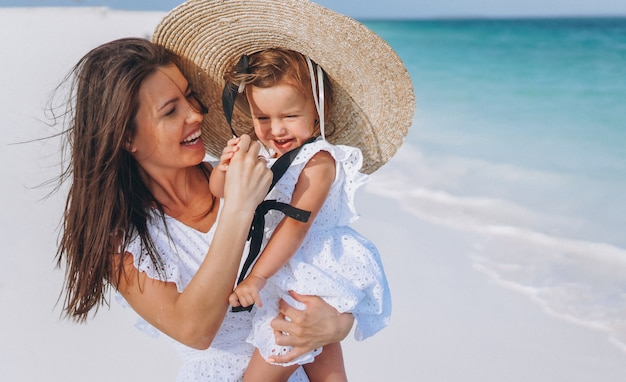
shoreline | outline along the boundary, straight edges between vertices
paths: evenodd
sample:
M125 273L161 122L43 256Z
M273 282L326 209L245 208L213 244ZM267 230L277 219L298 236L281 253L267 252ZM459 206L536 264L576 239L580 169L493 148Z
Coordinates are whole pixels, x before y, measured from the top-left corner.
M423 221L403 210L399 202L374 195L365 190L357 201L357 207L362 216L353 226L379 247L390 283L393 301L392 324L369 340L359 343L350 338L344 342L345 356L349 375L356 380L402 380L409 376L430 381L506 381L510 382L599 381L619 381L626 373L626 353L609 341L606 334L549 315L526 295L497 284L474 268L470 257L473 235L452 230ZM374 357L379 365L393 365L389 368L368 367L366 371L359 368L365 357ZM393 166L393 160L380 171ZM412 253L397 253L407 249Z

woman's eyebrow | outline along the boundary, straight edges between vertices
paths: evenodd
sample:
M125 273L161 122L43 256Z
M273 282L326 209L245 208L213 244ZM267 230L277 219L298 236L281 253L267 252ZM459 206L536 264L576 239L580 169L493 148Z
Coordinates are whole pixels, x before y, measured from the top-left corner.
M177 96L171 99L167 100L161 107L157 109L157 112L159 112L164 109L169 105L178 101L179 97Z

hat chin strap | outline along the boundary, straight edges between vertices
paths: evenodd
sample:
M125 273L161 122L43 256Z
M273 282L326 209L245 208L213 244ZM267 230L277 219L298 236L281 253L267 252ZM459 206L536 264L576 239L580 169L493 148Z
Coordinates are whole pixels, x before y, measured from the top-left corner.
M308 66L310 74L313 96L316 109L319 117L320 127L320 134L323 140L325 140L324 117L324 89L323 72L321 67L316 64L317 74L317 78L315 73L311 59L305 55ZM318 86L315 85L317 81Z

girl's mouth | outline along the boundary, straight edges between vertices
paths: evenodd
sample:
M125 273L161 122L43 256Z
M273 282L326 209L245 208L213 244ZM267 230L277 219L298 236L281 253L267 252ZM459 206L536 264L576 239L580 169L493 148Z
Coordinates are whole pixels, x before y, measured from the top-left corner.
M281 140L274 140L274 144L278 149L282 149L290 146L293 140L291 139L285 139Z

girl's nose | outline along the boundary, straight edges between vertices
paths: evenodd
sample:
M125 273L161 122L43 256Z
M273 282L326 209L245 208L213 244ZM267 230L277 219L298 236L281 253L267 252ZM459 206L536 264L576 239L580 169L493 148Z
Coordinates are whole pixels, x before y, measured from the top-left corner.
M285 127L283 122L281 118L271 119L271 124L270 128L273 135L277 136L284 132Z

